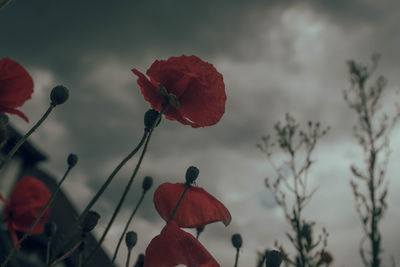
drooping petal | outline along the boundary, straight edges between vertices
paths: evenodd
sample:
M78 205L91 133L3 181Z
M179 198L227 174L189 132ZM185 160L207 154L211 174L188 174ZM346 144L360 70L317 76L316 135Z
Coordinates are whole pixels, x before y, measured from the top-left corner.
M231 218L230 213L224 205L201 187L190 186L173 219L181 227L194 228L218 221L222 221L226 225L230 224ZM154 194L154 204L161 217L166 221L168 221L185 188L185 185L181 183L171 184L173 183L162 183L156 190Z
M170 221L163 229L159 235L152 239L146 250L144 263L144 267L170 267L182 264L192 267L208 266L209 267L218 267L220 266L212 256L199 241L190 234L180 229L174 221Z
M0 111L1 113L5 112L13 114L17 114L25 120L27 120L26 116L21 112L15 109L18 107L23 105L26 100L30 99L33 92L33 81L31 77L27 71L20 64L13 60L6 58L0 59Z

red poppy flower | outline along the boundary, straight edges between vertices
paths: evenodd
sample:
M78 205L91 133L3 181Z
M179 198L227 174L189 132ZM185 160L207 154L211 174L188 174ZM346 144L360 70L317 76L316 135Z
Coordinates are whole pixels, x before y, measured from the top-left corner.
M172 57L167 60L155 61L147 71L146 73L150 79L136 69L132 69L133 73L138 76L138 83L146 101L150 103L152 108L160 111L165 100L169 96L173 95L173 100L175 96L179 103L172 103L175 105L168 105L164 112L167 119L172 120L176 120L185 125L190 125L195 128L213 125L217 123L221 118L225 111L226 94L222 75L216 70L212 64L203 61L195 55L189 56L183 55L179 57ZM156 87L160 83L166 90L166 92L162 92Z
M190 267L218 267L220 266L212 256L199 241L190 234L180 229L174 220L167 223L159 235L152 239L146 250L145 254L144 267L167 267L176 266L180 264L183 264Z
M29 176L25 176L18 181L14 188L9 200L5 202L4 198L0 196L0 200L5 203L5 210L3 215L14 244L17 244L18 239L16 231L27 232L33 223L39 215L51 196L51 194L47 187L39 179ZM46 223L50 212L50 208L48 208L43 216L32 230L31 234L39 234L43 232L45 223Z
M174 219L180 227L194 228L218 221L222 221L226 225L230 224L231 218L230 213L224 205L201 187L190 186L187 191L183 200L174 216ZM154 204L161 217L166 221L168 221L185 188L185 184L179 183L174 184L170 183L162 183L156 190L154 194Z
M28 119L22 112L16 109L18 107L23 105L26 100L30 99L33 92L33 81L31 77L27 71L18 63L12 60L7 58L0 59L0 113L6 113L15 114L27 121Z

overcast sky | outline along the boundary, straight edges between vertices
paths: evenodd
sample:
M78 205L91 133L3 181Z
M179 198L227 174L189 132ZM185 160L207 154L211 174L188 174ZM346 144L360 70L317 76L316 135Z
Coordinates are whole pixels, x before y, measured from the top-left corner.
M220 222L209 226L199 239L223 266L233 266L235 249L230 244L231 234L238 232L242 234L244 243L239 262L240 266L255 266L256 251L272 248L275 240L288 244L285 233L288 229L281 209L275 205L273 197L264 186L264 178L274 173L256 146L262 136L272 132L272 126L278 120L283 120L286 112L290 112L304 125L309 119L332 127L328 135L319 142L313 158L316 162L310 173L311 185L320 187L305 211L307 218L317 222L317 228L326 227L329 233L328 246L335 259L334 266L362 266L357 249L362 235L349 184L351 163L362 164L361 149L352 136L352 127L357 118L343 100L342 91L348 84L346 60L355 59L367 64L373 51L381 52L382 58L377 73L385 75L389 81L385 103L389 107L399 96L394 94L400 84L400 44L399 25L400 1L345 0L301 1L246 0L196 1L179 0L163 1L76 1L15 1L0 12L0 57L9 57L22 63L33 76L35 89L32 99L21 108L30 119L29 125L14 115L9 120L21 131L27 131L49 106L48 94L53 86L61 83L70 89L70 98L66 104L56 108L44 125L32 136L33 143L50 157L42 167L58 177L64 172L66 156L71 152L79 155L79 163L63 186L78 208L83 207L117 164L137 143L143 132L143 114L150 106L143 99L131 69L135 67L144 73L154 60L191 53L213 64L223 75L227 93L226 113L216 126L197 129L164 119L155 132L135 185L106 242L109 252L113 251L126 220L139 197L142 178L147 175L154 176L156 185L166 181L182 182L186 168L193 164L201 170L198 183L224 203L232 214L232 223L226 229ZM397 224L400 220L400 181L397 176L400 171L400 131L398 126L391 135L392 153L387 177L390 181L389 210L382 223L384 259L387 266L391 254L400 265L400 237ZM139 233L139 241L134 253L143 252L151 239L161 231L164 223L155 211L152 201L153 189L145 200L131 228ZM104 228L136 163L135 158L121 171L96 207L103 215L98 233ZM119 262L125 262L125 248Z

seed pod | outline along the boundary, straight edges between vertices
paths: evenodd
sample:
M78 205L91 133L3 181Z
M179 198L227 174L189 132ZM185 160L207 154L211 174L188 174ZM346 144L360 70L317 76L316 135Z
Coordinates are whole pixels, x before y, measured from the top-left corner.
M89 211L83 221L81 225L82 230L84 233L88 233L93 230L96 226L100 217L100 216L97 212L93 211Z

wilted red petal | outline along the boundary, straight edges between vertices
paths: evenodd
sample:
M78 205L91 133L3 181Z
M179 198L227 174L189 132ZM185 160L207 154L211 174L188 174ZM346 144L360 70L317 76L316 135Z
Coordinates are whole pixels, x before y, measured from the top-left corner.
M8 113L15 114L21 117L25 120L28 118L21 112L16 109L18 107L23 105L26 100L30 99L33 92L33 81L31 77L27 71L18 63L12 60L7 58L0 59L0 113Z
M194 228L218 221L222 221L226 225L230 224L231 218L230 213L224 205L201 187L190 186L186 193L184 198L175 214L174 219L180 227ZM184 191L185 185L181 183L171 184L173 183L162 183L156 190L154 194L154 200L155 206L161 217L166 221L168 221L171 214L179 200L180 197Z
M192 267L218 267L220 266L212 256L199 241L190 234L180 229L174 221L170 221L163 229L159 235L152 239L146 250L145 256L144 267L170 267L182 264Z
M222 75L215 69L213 65L203 61L194 55L190 56L183 55L179 57L172 57L167 60L158 60L153 63L146 73L150 77L150 81L141 73L135 69L131 70L139 77L138 83L146 101L150 102L152 108L160 111L164 99L158 92L156 86L159 82L167 89L168 93L173 93L178 99L181 106L177 109L168 106L164 113L169 120L176 120L186 125L190 125L193 127L202 127L216 124L221 118L225 111L226 94Z
M15 243L15 236L13 231L20 231L24 232L28 231L30 227L39 215L51 196L51 193L43 182L34 177L29 176L25 176L18 181L14 188L9 200L7 201L4 216L7 220L7 224L14 241ZM38 234L42 233L44 229L44 225L47 221L50 211L49 207L31 232L33 234Z

